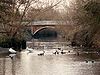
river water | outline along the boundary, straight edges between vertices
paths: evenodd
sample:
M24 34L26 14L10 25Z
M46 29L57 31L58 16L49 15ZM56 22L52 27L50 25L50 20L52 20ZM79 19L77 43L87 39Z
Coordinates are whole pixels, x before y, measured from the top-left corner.
M2 54L0 56L0 75L100 75L100 56L96 53L90 53L84 52L80 49L77 48L75 49L68 45L68 43L62 42L63 43L59 42L37 42L33 44L30 45L33 46L34 46L34 48L33 52L29 53L28 51L24 50L19 53L19 51L15 56L14 54L12 55L4 54L6 55ZM58 47L62 48L66 53L67 54L56 54L58 55L53 54ZM43 50L45 50L45 52L44 56L38 56L39 53L42 53ZM78 52L81 54L77 55L77 53ZM9 56L13 56L12 58Z

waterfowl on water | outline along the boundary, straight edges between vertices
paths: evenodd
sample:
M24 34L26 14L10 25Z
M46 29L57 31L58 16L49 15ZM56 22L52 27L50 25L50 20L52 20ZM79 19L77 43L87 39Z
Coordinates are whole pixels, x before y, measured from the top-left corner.
M62 49L61 54L66 54L66 51L65 53Z
M94 63L94 60L90 60L91 63ZM90 62L87 60L86 60L85 59L86 63Z
M30 52L28 53L30 53L34 50L31 48L27 47L26 50Z
M58 48L58 50L61 50L61 48Z
M45 51L43 51L44 52L37 55L39 56L44 56Z
M88 60L85 60L86 63L88 63Z
M9 56L12 60L15 55L16 57L16 54L9 54Z
M56 50L53 54L55 54L55 55L60 53Z
M94 63L93 59L91 62Z
M14 49L10 48L9 49L9 53L13 54L17 53L16 52Z
M67 52L70 53L70 51Z

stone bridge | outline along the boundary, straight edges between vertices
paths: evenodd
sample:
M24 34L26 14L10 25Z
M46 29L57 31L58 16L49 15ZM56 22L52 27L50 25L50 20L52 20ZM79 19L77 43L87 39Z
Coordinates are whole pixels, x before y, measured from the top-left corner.
M45 28L46 30L46 28L49 29L54 29L55 27L55 30L58 25L64 25L66 24L62 21L33 21L35 22L31 22L30 25L32 33L34 34L39 31Z
M70 29L71 27L71 25L67 25L65 21L49 21L45 20L47 21L34 21L29 24L29 28L31 29L31 34L32 32L33 36L41 37L42 36L48 37L49 36L57 36L59 31L60 31L61 27L63 27L67 26L67 29Z

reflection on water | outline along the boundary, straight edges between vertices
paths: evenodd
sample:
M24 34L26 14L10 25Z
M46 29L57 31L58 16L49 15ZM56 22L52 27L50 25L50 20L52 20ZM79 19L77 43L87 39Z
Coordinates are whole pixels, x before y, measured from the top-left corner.
M65 51L71 50L72 54L71 53L63 55L59 54L60 55L47 54L50 52L52 52L52 50L45 48L47 53L43 56L38 56L38 55L34 53L35 52L37 51L38 52L42 50L35 50L34 49L33 53L27 54L27 51L23 51L12 58L7 55L2 56L1 54L0 59L0 75L100 75L100 60L99 56L96 57L96 54L90 54L92 55L86 54L81 54L78 56L74 54L74 50L71 47L66 46L65 48L66 49ZM92 58L96 58L94 59L92 60L95 60L94 63L91 62ZM88 63L84 60L88 60L87 59L89 60ZM67 50L66 48L67 47Z

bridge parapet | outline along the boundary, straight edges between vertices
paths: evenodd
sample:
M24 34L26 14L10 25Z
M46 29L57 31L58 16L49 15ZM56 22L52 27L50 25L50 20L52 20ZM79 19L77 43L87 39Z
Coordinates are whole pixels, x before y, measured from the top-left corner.
M29 24L30 25L38 25L36 26L40 25L44 25L42 26L47 25L45 26L54 25L66 25L66 22L64 21L53 21L49 20L51 21L43 20L45 21L34 21Z
M64 26L64 30L65 28L69 30L72 26L64 21L49 21L46 20L42 21L33 21L27 26L31 28L31 31L34 35L34 32L38 31L40 29L45 28L49 28L54 27L55 29L59 28L62 29ZM59 30L60 29L58 29L58 30Z

